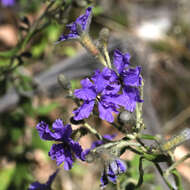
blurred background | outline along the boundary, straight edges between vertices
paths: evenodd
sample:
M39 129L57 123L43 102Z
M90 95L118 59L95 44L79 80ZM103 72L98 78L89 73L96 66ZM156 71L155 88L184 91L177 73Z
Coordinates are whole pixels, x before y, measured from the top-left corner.
M17 0L13 3L7 5L0 0L0 146L0 190L16 190L27 189L30 183L37 180L42 183L47 181L48 177L56 170L55 162L50 160L48 153L52 142L44 142L39 137L35 127L38 122L43 120L50 124L57 118L62 118L67 124L75 105L71 100L66 98L67 90L59 84L57 78L62 72L71 83L72 88L80 88L79 79L89 76L95 68L102 67L75 41L69 41L55 45L55 42L65 30L65 25L75 20L79 15L83 14L87 5L93 5L93 17L90 32L91 37L96 41L101 28L106 27L110 29L109 51L112 59L114 49L118 48L124 52L128 51L132 56L131 65L141 65L145 82L144 95L144 117L147 128L146 133L161 134L163 138L167 138L190 126L190 21L190 1L186 0L179 1L175 0L93 0L58 0L54 1L36 0ZM95 190L99 188L102 163L90 164L76 163L71 171L65 172L62 168L53 184L53 189L70 190L88 189ZM162 181L157 180L151 164L145 163L145 183L142 188L158 190L165 189ZM126 152L124 158L129 161L127 175L134 178L138 179L137 157L130 152ZM190 163L188 160L179 166L178 169L183 179L184 189L189 189L190 181ZM112 133L117 133L118 131L105 122L98 119L90 120L101 134ZM186 144L177 148L175 152L175 159L179 160L182 156L188 153L190 148L188 141ZM79 141L84 148L89 148L95 138L91 136L85 136ZM113 185L109 184L107 189L115 189ZM129 182L125 189L131 189ZM121 175L121 181L126 179ZM122 134L116 137L121 138Z

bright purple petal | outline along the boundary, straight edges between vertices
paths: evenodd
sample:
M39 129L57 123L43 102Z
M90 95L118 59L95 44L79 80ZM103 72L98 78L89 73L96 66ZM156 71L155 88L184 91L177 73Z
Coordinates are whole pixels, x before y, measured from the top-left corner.
M46 122L40 121L42 122L38 123L36 127L38 131L40 138L44 140L56 140L54 136L53 132L50 131L48 124L44 123Z
M142 102L142 100L140 98L140 94L138 89L133 87L127 86L125 86L123 90L123 98L122 96L123 101L122 102L126 110L133 112L134 111L136 107L136 103L138 102ZM127 101L125 102L124 103L124 98Z
M114 121L114 116L113 118L112 112L115 111L110 105L110 107L106 106L105 107L105 103L101 102L98 103L99 117L103 120L105 120L111 123Z
M74 119L77 120L81 120L85 118L88 118L89 117L91 112L92 112L94 105L95 101L91 100L93 101L88 102L90 101L85 101L82 106L78 108L79 109L73 111L74 115L75 113Z
M87 78L82 80L80 81L82 82L80 82L82 86L82 88L89 88L94 87L94 84Z
M63 140L67 141L67 140L70 136L72 132L71 126L70 125L66 125L64 126L61 119L57 119L53 124L52 130L53 128L54 132L52 132L49 128L49 127L46 123L42 121L39 123L38 123L36 127L41 138L41 139L46 140L62 141Z
M15 0L1 0L2 5L6 7L11 6L13 6L15 4Z
M76 23L80 24L82 27L83 32L84 30L88 29L91 19L92 13L92 7L88 7L86 10L85 14L80 16L76 19Z
M134 86L138 87L139 86L140 86L142 82L142 78L141 75L140 77L141 67L136 67L135 69L131 68L130 68L123 73L123 80L125 85Z
M122 54L119 50L115 50L114 53L114 58L113 63L119 74L123 72L126 67L130 64L129 62L130 58L130 55L128 53L124 54Z
M115 95L120 91L121 85L118 83L111 83L113 84L108 84L104 90L103 89L102 95Z
M133 112L134 111L136 107L136 103L138 102L142 102L142 100L140 98L140 94L137 88L129 86L125 86L124 88L123 86L123 93L121 95L110 97L112 96L107 96L107 101L112 102L114 104L122 106L127 110L131 112Z
M67 141L70 136L71 136L72 130L71 126L70 125L66 125L64 126L62 121L61 119L57 119L53 124L52 130L53 128L54 132L52 135L53 135L55 140L58 141L63 141L61 140Z
M102 74L104 78L104 79L110 82L114 82L118 80L118 77L115 71L106 67L102 70Z
M70 24L66 25L66 26L70 31L70 33L66 35L62 34L58 40L58 42L66 40L75 39L79 38L79 33L77 25L79 25L80 26L82 31L80 32L87 31L88 31L92 16L92 7L88 7L86 10L85 14L82 15L77 18L76 21Z
M100 93L106 86L109 81L105 79L104 78L101 71L97 69L95 72L95 73L92 77L93 82L94 82L97 93Z
M93 82L94 82L97 93L101 93L104 94L106 93L101 91L103 91L110 86L111 86L115 88L116 88L115 84L111 84L114 82L116 83L118 80L117 74L112 70L106 67L102 70L102 73L100 70L96 70L94 75L92 77ZM110 93L112 93L111 91Z
M72 157L71 150L68 145L62 143L60 144L53 144L49 152L49 156L50 156L52 160L56 160L56 163L58 166L64 162L64 169L67 170L71 169L72 167L73 161Z
M94 84L87 78L82 80L81 81L82 88L80 89L76 89L74 93L75 96L80 99L85 100L90 100L88 101L95 99L97 94L96 93Z
M126 166L125 162L119 159L116 159L115 161L117 164L118 170L118 174L126 172L127 167Z
M74 95L78 98L84 100L89 100L87 101L94 100L96 97L96 92L91 88L84 88L80 89L76 89L74 92Z
M76 157L84 161L85 160L82 153L83 152L82 148L79 143L74 141L71 139L70 138L70 143L69 144L72 150L75 154Z

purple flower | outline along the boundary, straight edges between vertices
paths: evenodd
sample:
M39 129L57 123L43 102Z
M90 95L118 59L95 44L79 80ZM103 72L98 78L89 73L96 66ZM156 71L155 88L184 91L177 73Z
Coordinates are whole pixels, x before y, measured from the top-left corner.
M123 107L127 110L131 112L133 112L135 110L136 106L136 102L142 102L142 100L140 98L140 94L138 89L134 87L128 86L124 86L122 90L122 94L115 97L108 97L108 101L109 101L115 104L119 105Z
M92 7L88 7L86 10L85 14L82 15L77 18L76 21L70 24L66 25L66 27L70 30L69 34L65 34L61 35L59 39L58 38L58 42L71 39L75 39L79 38L80 34L85 31L88 31L92 16Z
M141 86L142 84L142 77L140 76L141 68L142 67L130 68L129 69L130 62L129 64L130 56L128 53L124 54L122 54L119 50L115 50L114 54L114 58L113 63L115 67L118 74L117 75L121 83L122 89L122 94L119 95L114 97L109 97L108 101L121 106L125 108L127 110L131 112L132 112L135 110L137 101L138 102L142 102L143 100L140 99L140 95L139 91L137 87Z
M117 70L119 74L123 72L125 68L127 68L129 66L130 62L129 62L131 57L129 53L123 54L117 49L114 51L114 57L113 61L114 65Z
M72 129L70 125L65 125L64 127L62 120L60 119L56 119L52 126L52 129L54 132L51 131L46 123L42 121L39 123L38 123L36 127L41 138L41 139L46 140L52 140L57 141L62 143L57 144L53 144L49 152L49 156L50 156L52 160L56 160L56 162L58 166L64 162L64 169L67 170L71 169L74 161L73 160L73 155L82 160L84 160L82 153L82 149L79 143L74 141L71 137L72 131Z
M51 185L53 182L59 170L56 170L49 178L47 182L44 184L42 184L38 182L37 181L31 184L30 185L28 189L29 190L51 190Z
M130 86L135 86L137 87L141 85L142 83L142 77L140 76L141 68L142 67L130 68L129 69L130 62L129 64L130 56L128 53L124 54L122 54L119 50L115 50L114 53L114 58L113 63L119 75L120 80L122 80L123 84L123 85Z
M101 119L106 120L109 122L113 122L114 120L114 116L113 118L112 112L118 113L117 108L119 108L119 106L107 100L111 97L114 97L118 92L120 89L120 84L118 83L113 83L111 82L116 80L117 76L113 70L106 68L105 67L101 73L99 70L96 70L94 75L91 78L91 80L87 78L82 80L81 82L82 88L80 89L76 89L74 93L76 97L84 101L82 105L78 109L73 111L74 115L75 113L74 119L77 120L81 120L90 116L90 114L93 110L95 103L97 103L98 104L99 116Z
M13 6L15 4L15 0L1 0L2 5L6 7L11 6Z
M119 159L116 159L110 162L108 166L105 168L104 168L100 181L101 181L101 185L100 185L102 189L109 183L109 181L115 184L117 179L117 176L120 174L125 172L126 170L126 165L123 161L118 158Z
M128 111L132 112L135 110L137 102L142 102L138 88L142 83L142 78L140 75L141 67L129 68L129 63L130 57L129 53L123 54L118 50L114 51L114 65L116 69L116 72L113 70L106 67L102 71L96 70L94 75L89 79L87 78L81 81L82 88L75 90L74 94L79 99L83 100L83 104L77 109L73 111L75 120L81 120L89 117L94 108L95 102L98 105L99 117L103 120L110 122L114 122L114 118L112 114L114 111L117 115L119 107L123 107Z

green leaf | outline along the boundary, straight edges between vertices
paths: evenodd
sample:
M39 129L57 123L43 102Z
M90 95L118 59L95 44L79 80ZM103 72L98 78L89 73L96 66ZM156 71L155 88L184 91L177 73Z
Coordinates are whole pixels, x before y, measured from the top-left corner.
M148 140L156 140L158 139L154 136L147 134L142 134L141 133L140 138Z
M15 165L12 165L6 168L1 169L0 172L0 177L1 181L0 186L0 190L6 190L10 183L14 173L15 169Z

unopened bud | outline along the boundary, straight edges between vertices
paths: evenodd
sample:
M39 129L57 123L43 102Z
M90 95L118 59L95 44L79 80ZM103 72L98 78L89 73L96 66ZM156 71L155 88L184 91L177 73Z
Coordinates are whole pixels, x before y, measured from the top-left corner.
M121 111L119 115L118 116L118 122L123 125L127 125L134 126L136 123L135 116L134 112L124 111L122 113Z
M63 89L68 90L71 88L71 85L69 81L68 82L68 78L67 80L63 74L60 74L57 79L59 83L63 88Z
M99 36L99 41L104 44L106 43L107 44L108 43L109 35L109 29L108 28L104 28L100 31Z

